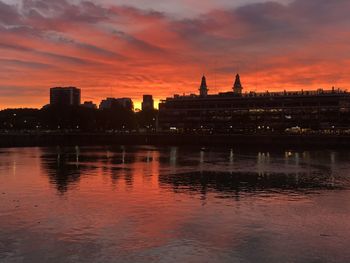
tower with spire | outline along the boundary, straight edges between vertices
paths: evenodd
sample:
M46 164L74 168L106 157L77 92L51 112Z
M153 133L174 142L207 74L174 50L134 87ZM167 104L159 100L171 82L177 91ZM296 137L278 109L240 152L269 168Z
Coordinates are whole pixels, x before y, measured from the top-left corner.
M200 96L203 97L207 96L208 94L208 89L206 81L206 77L203 75L199 91L200 91Z
M235 80L233 88L233 92L236 94L242 94L242 92L243 88L241 83L240 76L241 75L237 74Z

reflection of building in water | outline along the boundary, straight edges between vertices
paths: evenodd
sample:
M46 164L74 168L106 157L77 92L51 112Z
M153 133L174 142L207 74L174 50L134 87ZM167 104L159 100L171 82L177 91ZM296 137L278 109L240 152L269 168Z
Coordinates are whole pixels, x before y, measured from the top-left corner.
M72 186L75 186L80 180L82 175L86 174L90 174L92 171L96 171L98 167L95 164L105 158L104 156L94 155L85 155L81 154L81 149L77 146L75 147L71 147L63 148L59 147L55 148L42 148L40 157L41 161L41 165L44 170L49 178L51 184L54 185L59 192L64 193Z
M51 183L56 187L59 192L64 193L69 189L69 185L73 185L77 183L80 179L82 171L82 167L76 163L77 155L76 153L69 154L67 153L61 153L53 151L48 150L41 155L41 163L43 168L46 172L49 177Z
M152 184L154 180L156 180L159 173L159 151L152 150L148 149L135 149L122 147L120 152L114 151L114 161L112 160L109 164L109 171L108 168L105 172L105 174L111 173L112 182L114 187L121 187L125 186L127 191L128 190L134 189L141 185L148 183ZM117 164L119 163L121 159L121 163Z
M159 106L159 128L164 131L193 132L250 133L282 132L293 133L321 132L323 133L350 132L350 93L338 89L310 91L291 91L258 93L254 92L242 93L242 86L239 75L237 75L232 91L209 95L205 77L203 77L199 95L193 94L186 96L175 95L162 101Z
M135 187L138 182L139 184L141 179L143 183L148 182L152 182L154 175L159 175L159 151L148 147L139 149L139 148L121 146L119 147L110 147L108 150L108 157L103 167L103 175L110 175L112 179L112 183L114 187L121 186L126 186L128 190ZM176 147L170 149L170 165L176 165ZM169 159L167 159L167 164L169 167Z
M130 188L133 186L134 180L134 173L130 166L136 162L136 157L135 152L128 152L125 146L119 147L113 147L109 148L106 152L106 159L104 163L103 169L103 173L110 176L112 180L113 185L116 185L123 181L127 187Z
M165 175L161 175L159 178L160 185L166 186L171 185L176 192L200 192L204 194L207 192L232 192L237 193L242 192L246 192L259 194L267 191L280 192L293 190L291 191L326 189L331 189L335 186L329 183L331 179L330 175L326 173L322 175L318 173L316 177L312 174L302 173L265 173L261 174L257 172L224 172L202 171L195 172L183 173Z
M122 179L127 187L132 187L134 182L134 173L132 166L136 161L137 154L133 152L128 153L125 148L119 148L103 149L100 151L86 153L82 154L80 147L64 148L57 147L56 149L52 148L44 148L41 157L41 163L49 178L51 183L56 187L59 192L63 193L70 189L68 188L75 185L79 182L82 175L95 174L109 175L113 184L115 184Z

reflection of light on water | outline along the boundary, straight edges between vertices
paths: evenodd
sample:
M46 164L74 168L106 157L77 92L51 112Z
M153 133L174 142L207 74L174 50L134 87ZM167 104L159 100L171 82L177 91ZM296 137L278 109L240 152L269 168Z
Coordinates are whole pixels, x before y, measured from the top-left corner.
M285 165L288 166L289 164L289 160L291 156L292 158L293 154L291 151L286 151L285 154L285 159L284 157L285 161Z
M160 155L159 151L152 151L152 155L151 170L151 174L154 185L155 184L159 181L158 180L160 169L159 155Z
M286 169L288 166L289 171L293 171L297 175L300 169L300 153L298 152L286 151L285 154L285 163ZM302 156L304 160L307 156L307 153L303 152ZM296 176L296 180L298 181L299 180Z
M57 158L57 162L59 162L61 157L61 150L59 146L56 147Z
M125 163L126 150L124 146L121 146L122 152L122 160L121 160L124 165Z
M295 165L298 166L299 166L299 162L300 158L299 153L295 153Z
M177 160L177 147L171 147L170 152L170 165L174 167L176 166Z
M335 152L331 152L330 156L331 158L331 164L334 165L336 161L336 156Z
M257 171L260 176L266 172L266 168L270 163L270 153L265 153L259 152L257 156Z
M295 164L295 174L294 178L297 185L299 182L299 176L300 160L300 155L297 151L294 156Z
M334 175L336 168L336 153L332 151L330 154L331 165L330 166L331 171L330 177L331 183L330 181L331 186L335 186L335 179Z
M203 164L204 162L204 157L205 153L202 149L200 152L200 161L199 159L200 164Z
M303 160L305 161L309 161L310 157L310 153L308 152L303 152L302 156L303 154Z
M286 151L285 154L285 158L288 158L292 156L294 154L290 151Z
M302 159L305 164L306 162L307 168L307 174L309 175L311 173L310 158L310 153L308 152L304 151L302 155Z
M123 147L122 156L122 163L125 164L125 160L126 152L124 148Z
M14 160L12 165L13 171L13 175L16 175L17 165L16 161Z
M76 158L76 163L78 166L79 160L80 151L79 146L75 146Z
M13 153L1 155L0 169L7 169L5 173L12 174L12 169L16 169L16 178L0 177L1 194L0 213L1 226L0 239L6 241L9 249L5 261L12 262L24 255L29 258L36 258L40 255L55 255L60 263L69 258L83 258L86 262L107 261L118 256L120 262L137 261L145 257L166 262L170 255L178 261L225 261L231 262L244 261L283 262L286 257L295 261L310 262L316 257L323 262L347 262L349 238L346 231L349 215L348 203L350 191L323 189L332 161L336 174L336 186L342 178L347 183L350 166L350 154L339 152L300 152L285 159L290 161L288 166L284 166L285 153L250 152L244 155L234 149L222 149L221 153L179 148L163 148L149 151L142 148L138 150L126 148L126 165L120 165L122 157L122 148L110 148L111 154L115 157L106 161L106 148L101 147L96 151L80 147L80 169L71 166L70 161L76 157L74 147L59 152L54 148L43 148L39 154L28 156L25 149L18 149ZM257 179L256 164L267 174ZM236 173L226 171L228 163L234 162ZM299 162L300 173L294 179L293 167ZM46 242L61 236L64 243ZM32 250L32 244L44 243L42 248ZM304 172L309 165L313 173L309 178ZM203 171L198 171L200 158L204 162ZM61 167L56 167L56 158L61 158ZM170 160L172 165L177 165L175 174L171 169ZM231 252L233 245L239 246L239 250ZM257 247L259 251L270 253L253 254ZM25 236L25 241L18 245L16 240L23 240ZM40 237L29 234L41 232ZM63 192L57 195L53 188ZM11 201L18 198L19 203Z
M203 171L204 163L205 156L205 152L203 148L200 150L199 159L199 170L202 171Z
M234 161L234 153L232 148L230 151L230 155L229 159L230 165L233 165Z
M259 175L263 172L263 169L262 156L261 152L259 152L257 158L257 168Z

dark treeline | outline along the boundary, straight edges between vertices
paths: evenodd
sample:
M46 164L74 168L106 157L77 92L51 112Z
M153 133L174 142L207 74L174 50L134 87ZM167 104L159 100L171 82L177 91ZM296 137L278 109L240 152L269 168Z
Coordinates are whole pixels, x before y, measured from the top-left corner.
M62 107L56 106L50 106L40 109L8 109L0 111L0 130L68 130L91 131L129 131L138 130L155 131L157 111L153 110L136 112L122 107L114 107L110 109L100 110L77 106L66 106Z

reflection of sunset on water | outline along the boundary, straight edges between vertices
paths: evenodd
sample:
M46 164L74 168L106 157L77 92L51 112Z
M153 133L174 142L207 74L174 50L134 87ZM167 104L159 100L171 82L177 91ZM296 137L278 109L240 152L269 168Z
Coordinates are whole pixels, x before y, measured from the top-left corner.
M331 151L317 152L252 152L229 149L188 148L124 147L48 148L3 149L0 154L0 189L1 197L0 220L1 260L13 260L24 256L29 260L36 261L40 258L75 259L91 262L98 260L114 262L115 257L124 262L132 261L145 262L169 259L180 261L204 261L211 257L215 263L243 259L248 261L277 262L285 258L293 258L297 261L309 261L316 257L323 261L345 262L350 256L345 248L349 242L347 219L350 215L349 204L348 153Z

